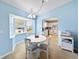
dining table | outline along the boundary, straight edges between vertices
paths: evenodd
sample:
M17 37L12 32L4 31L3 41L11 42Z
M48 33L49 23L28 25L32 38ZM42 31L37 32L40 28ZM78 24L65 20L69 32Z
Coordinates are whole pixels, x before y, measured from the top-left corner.
M42 42L46 41L46 37L43 35L34 36L36 35L31 35L26 38L30 39L32 43L35 43L39 46L41 43ZM37 52L37 58L41 57L40 56L40 49L38 47Z
M38 35L37 37L34 35L29 35L31 36L26 37L32 41L30 42L38 43L42 42L46 40L46 37L43 35Z

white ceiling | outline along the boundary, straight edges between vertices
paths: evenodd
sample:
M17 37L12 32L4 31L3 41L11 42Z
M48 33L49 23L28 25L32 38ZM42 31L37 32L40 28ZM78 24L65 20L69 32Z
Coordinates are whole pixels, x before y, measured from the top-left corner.
M36 12L39 8L41 4L41 0L2 0L2 1L11 5L15 7L23 10L30 13L30 12L33 7L34 12ZM40 12L38 13L41 14L47 12L54 9L55 8L56 8L67 3L71 1L72 0L48 0L48 2L44 4L44 5Z

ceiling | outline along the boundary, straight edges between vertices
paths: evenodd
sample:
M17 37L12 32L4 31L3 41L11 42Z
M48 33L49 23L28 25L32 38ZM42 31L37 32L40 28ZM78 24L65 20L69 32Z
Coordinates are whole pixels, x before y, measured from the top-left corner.
M39 8L41 5L41 0L2 0L2 1L11 5L15 7L23 10L30 13L32 8L33 8L33 11L36 12ZM72 0L48 0L48 2L46 2L39 13L40 14L47 12L56 8L67 3L71 1Z

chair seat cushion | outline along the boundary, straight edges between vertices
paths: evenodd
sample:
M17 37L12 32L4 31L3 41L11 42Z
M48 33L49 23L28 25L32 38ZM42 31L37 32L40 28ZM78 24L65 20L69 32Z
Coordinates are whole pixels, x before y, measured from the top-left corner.
M30 44L27 48L28 50L32 50L33 51L37 49L37 46L32 44Z
M40 44L39 48L42 49L46 50L48 45L46 44Z

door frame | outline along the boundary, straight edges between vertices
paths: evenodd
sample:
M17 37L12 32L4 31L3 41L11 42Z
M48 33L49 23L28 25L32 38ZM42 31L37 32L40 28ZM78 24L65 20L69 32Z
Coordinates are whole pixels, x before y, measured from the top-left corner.
M17 18L25 20L30 20L28 18L24 18L24 17L12 14L10 14L9 17L9 37L12 41L12 51L14 51L17 43L15 43L15 35L16 37L15 32L15 25L14 18ZM10 27L13 26L13 28ZM13 31L14 32L11 31L12 29Z
M57 19L59 18L45 18L47 19L43 19L42 22L42 33L43 31L43 24L44 26L43 22L46 21L55 21L56 19L58 25L59 20ZM57 25L57 27L58 27L58 26Z

